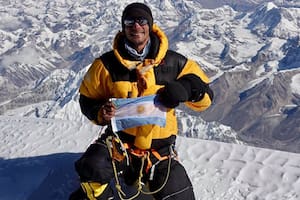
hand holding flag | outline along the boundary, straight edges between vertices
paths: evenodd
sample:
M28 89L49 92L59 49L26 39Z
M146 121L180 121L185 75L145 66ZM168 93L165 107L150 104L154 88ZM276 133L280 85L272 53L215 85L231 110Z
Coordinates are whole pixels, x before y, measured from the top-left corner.
M157 99L155 94L150 96L146 96L134 98L120 99L112 99L112 102L116 108L115 115L111 120L112 128L114 132L120 131L128 128L140 126L148 124L152 124L164 127L166 123L166 109Z

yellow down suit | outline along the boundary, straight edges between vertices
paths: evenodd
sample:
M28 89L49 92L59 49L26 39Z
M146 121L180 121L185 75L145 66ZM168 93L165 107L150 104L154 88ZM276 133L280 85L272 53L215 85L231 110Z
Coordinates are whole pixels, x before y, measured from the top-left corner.
M129 98L157 94L158 90L164 87L166 83L174 81L185 75L192 74L198 77L203 83L207 84L207 90L201 95L201 99L198 99L184 102L186 106L196 111L202 111L206 109L211 105L213 94L208 86L209 80L208 78L197 63L174 51L168 49L168 40L165 34L158 26L154 24L150 35L151 41L150 51L145 60L141 61L132 59L126 50L124 46L125 35L121 32L117 34L114 40L113 49L96 59L88 70L79 89L80 94L94 103L81 105L84 114L97 125L101 119L101 115L97 112L101 104L111 98ZM124 133L135 137L134 141L134 145L141 149L147 149L151 148L152 140L168 138L172 135L176 135L178 131L177 124L177 120L175 114L174 109L168 109L167 113L166 126L162 127L155 125L145 125L124 130Z

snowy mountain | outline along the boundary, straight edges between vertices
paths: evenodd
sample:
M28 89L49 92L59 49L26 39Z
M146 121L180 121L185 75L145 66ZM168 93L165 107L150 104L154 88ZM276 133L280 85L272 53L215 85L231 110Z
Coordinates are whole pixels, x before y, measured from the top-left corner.
M209 200L213 199L232 200L256 199L261 200L298 200L300 196L300 114L299 110L300 98L300 33L299 28L300 4L299 0L213 0L209 1L203 0L188 1L183 0L144 1L152 8L155 21L168 35L171 48L199 62L211 78L216 99L210 109L200 114L191 111L182 106L178 109L180 136L177 143L179 158L186 168L193 183L197 199ZM70 192L78 186L78 180L72 164L98 135L101 128L92 124L81 114L78 103L78 89L83 76L93 59L111 48L111 42L115 34L121 29L120 22L122 9L129 3L134 1L65 0L19 1L8 0L0 2L0 172L0 200L59 200L66 199ZM271 149L290 151L286 152Z
M201 114L188 111L188 115L178 111L181 120L179 125L182 135L207 139L252 145L295 152L300 152L299 101L300 95L299 86L300 48L299 41L300 31L299 27L300 5L299 1L265 1L261 0L227 1L202 1L167 0L161 1L152 0L145 2L151 6L156 23L161 26L168 36L171 48L199 62L211 78L215 96L214 104L210 109ZM113 0L103 1L92 0L88 1L57 0L51 1L46 0L35 2L30 0L23 2L8 0L0 4L0 39L0 113L4 116L19 116L85 121L79 110L78 103L78 88L83 75L95 57L110 49L112 39L121 28L120 21L122 9L132 0L120 1ZM179 109L186 110L185 106Z

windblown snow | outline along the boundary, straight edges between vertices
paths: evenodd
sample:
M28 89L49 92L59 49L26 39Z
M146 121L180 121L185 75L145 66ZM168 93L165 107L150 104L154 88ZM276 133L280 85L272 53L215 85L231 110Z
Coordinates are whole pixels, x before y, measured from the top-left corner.
M101 128L88 122L79 122L63 120L9 117L0 117L0 192L1 200L60 200L67 199L70 192L78 186L78 180L73 166L74 162L94 139L98 136ZM180 160L186 168L193 184L197 200L242 200L246 199L267 200L298 200L300 196L300 154L272 150L252 147L243 145L204 140L179 137L177 143L177 148Z

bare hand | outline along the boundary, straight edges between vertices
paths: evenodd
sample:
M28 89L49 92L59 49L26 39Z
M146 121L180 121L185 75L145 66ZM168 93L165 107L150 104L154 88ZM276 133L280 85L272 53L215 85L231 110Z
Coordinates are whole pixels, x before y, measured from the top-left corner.
M100 112L102 116L103 121L106 125L107 124L111 121L111 118L115 116L116 107L115 106L112 102L108 101L105 104L104 103L100 109Z

